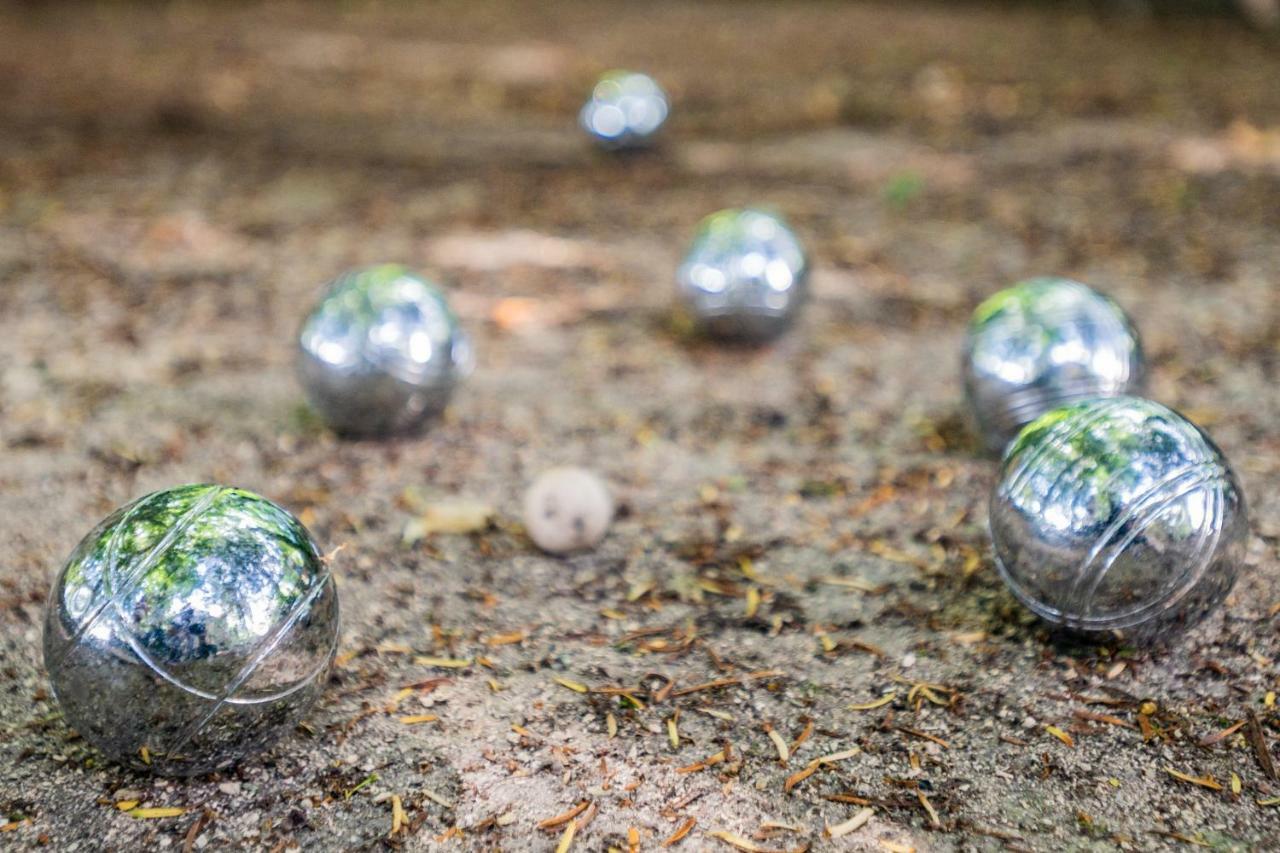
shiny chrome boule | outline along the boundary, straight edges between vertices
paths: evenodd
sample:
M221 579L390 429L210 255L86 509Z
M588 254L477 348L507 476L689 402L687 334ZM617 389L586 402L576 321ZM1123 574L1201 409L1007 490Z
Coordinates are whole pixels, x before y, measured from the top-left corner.
M1023 426L1050 409L1078 400L1139 392L1146 372L1138 335L1128 317L1112 300L1075 281L1059 278L1036 278L1021 282L988 298L975 310L969 327L964 356L964 380L969 406L987 448L998 454Z
M1235 580L1245 550L1248 526L1244 496L1229 465L1213 442L1182 416L1154 402L1131 396L1083 401L1051 411L1028 425L1008 448L990 506L990 530L999 571L1010 589L1027 607L1052 624L1077 631L1114 633L1139 642L1161 639L1200 620L1225 597Z
M415 430L444 409L458 381L470 366L470 344L440 290L400 265L382 265L348 273L337 280L305 322L300 333L299 375L310 403L332 430L350 436L376 436Z
M808 267L805 253L794 233L779 216L757 209L727 209L708 216L699 225L690 248L677 273L678 292L682 309L698 331L718 338L762 343L781 334L793 321L806 296Z
M149 494L114 512L81 541L54 582L47 608L44 641L45 664L66 721L91 743L116 762L166 775L193 775L227 767L264 749L295 726L324 689L338 639L338 603L336 585L303 525L276 504L244 490L199 484Z
M615 69L602 75L593 88L590 98L580 111L579 120L581 126L600 147L607 149L643 148L650 143L667 118L669 105L666 95L658 84L649 76L641 73Z

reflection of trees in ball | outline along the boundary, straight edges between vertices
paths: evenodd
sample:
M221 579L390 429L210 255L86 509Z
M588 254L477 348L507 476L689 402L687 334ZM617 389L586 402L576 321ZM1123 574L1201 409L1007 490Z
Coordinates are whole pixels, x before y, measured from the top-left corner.
M780 216L761 209L726 209L707 216L699 223L687 254L676 274L681 311L696 330L713 337L744 342L764 343L778 336L793 322L807 295L808 261L797 236Z
M991 508L991 530L1001 571L1013 591L1037 613L1058 624L1089 630L1157 631L1162 626L1190 624L1221 600L1234 580L1247 527L1242 496L1229 468L1214 444L1181 416L1151 401L1123 397L1073 404L1048 413L1027 426L1008 449Z
M975 420L990 450L1001 450L1023 426L1053 408L1086 398L1130 393L1141 387L1144 375L1144 361L1138 336L1126 315L1113 300L1077 282L1059 278L1034 278L1017 284L986 299L974 310L967 335L964 363L966 393Z
M643 73L623 70L613 70L602 75L593 88L590 97L579 112L579 124L602 149L615 150L643 147L650 144L667 118L669 106L666 94L654 79Z
M46 664L69 721L114 759L136 763L142 745L158 759L157 770L179 773L196 772L234 760L280 733L268 720L296 719L317 695L332 656L337 630L336 588L303 526L278 506L249 492L217 486L188 486L148 495L110 516L80 543L55 584L46 625Z
M458 380L471 367L470 343L440 290L403 266L386 264L349 272L336 280L303 324L299 337L298 372L311 405L334 431L352 435L373 435L414 430L444 409Z

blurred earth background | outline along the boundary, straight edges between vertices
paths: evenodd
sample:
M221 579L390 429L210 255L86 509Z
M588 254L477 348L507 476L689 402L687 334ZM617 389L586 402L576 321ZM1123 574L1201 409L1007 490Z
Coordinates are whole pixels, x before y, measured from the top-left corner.
M1280 586L1280 54L1274 34L1170 4L553 3L12 4L0 8L0 804L0 849L268 849L652 850L671 838L674 850L1280 850L1278 677ZM1207 427L1234 462L1252 501L1255 533L1240 583L1222 611L1167 651L1053 639L1004 592L987 554L985 500L995 472L964 426L957 361L967 315L984 295L1031 274L1070 274L1115 296L1138 320L1152 364L1151 394ZM186 782L147 778L104 764L59 718L40 664L41 613L51 576L81 536L113 508L147 491L196 480L238 484L279 500L308 523L340 575L345 630L328 693L297 734L235 772ZM383 261L407 262L443 282L477 343L479 365L446 417L420 438L338 441L308 416L292 373L293 333L322 286L345 268ZM667 319L675 266L695 223L713 209L750 202L785 212L812 253L814 298L789 336L759 351L685 341ZM612 481L624 510L599 551L562 560L537 554L519 527L520 494L535 473L556 464L591 465ZM653 73L675 104L660 148L621 158L594 152L574 123L596 73L619 65Z

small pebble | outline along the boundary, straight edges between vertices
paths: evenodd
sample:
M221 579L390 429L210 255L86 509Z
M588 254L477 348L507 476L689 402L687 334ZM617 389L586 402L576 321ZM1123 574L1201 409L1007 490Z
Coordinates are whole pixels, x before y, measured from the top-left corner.
M592 472L578 468L559 468L546 471L536 479L526 494L524 504L524 522L529 535L537 546L548 553L561 554L592 548L604 538L614 513L614 505L607 487L601 478Z

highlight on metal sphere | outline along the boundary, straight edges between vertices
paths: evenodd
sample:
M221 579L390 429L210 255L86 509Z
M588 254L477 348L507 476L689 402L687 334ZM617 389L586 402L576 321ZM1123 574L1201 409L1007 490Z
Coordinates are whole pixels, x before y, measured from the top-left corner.
M303 525L278 505L247 491L215 485L190 485L149 494L112 513L80 542L55 580L47 606L44 639L44 662L67 723L111 759L139 770L184 776L226 768L269 746L298 723L324 689L337 644L339 611L336 585Z
M760 209L724 209L705 218L699 225L689 250L677 273L679 304L697 331L717 338L759 343L774 339L790 326L807 295L808 264L803 248L792 230L780 216Z
M1146 371L1138 333L1122 309L1109 298L1080 283L1062 278L1034 278L1017 284L988 298L973 312L964 352L964 381L969 406L987 449L998 454L1023 426L1048 410L1077 400L1140 392Z
M990 532L1000 574L1017 599L1053 625L1084 632L1108 632L1139 643L1162 639L1199 621L1220 603L1234 583L1246 548L1248 525L1245 499L1226 458L1205 434L1178 413L1146 399L1124 396L1079 402L1050 411L1027 426L1008 448L990 505Z
M387 264L350 272L337 279L303 325L299 337L298 372L310 404L334 431L349 436L375 436L413 431L444 410L458 381L471 368L471 345L440 290L402 266Z
M590 97L580 111L579 120L581 126L600 147L611 150L642 147L651 143L668 116L669 104L666 94L653 78L643 73L614 69L602 75L594 86Z

